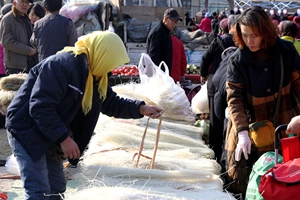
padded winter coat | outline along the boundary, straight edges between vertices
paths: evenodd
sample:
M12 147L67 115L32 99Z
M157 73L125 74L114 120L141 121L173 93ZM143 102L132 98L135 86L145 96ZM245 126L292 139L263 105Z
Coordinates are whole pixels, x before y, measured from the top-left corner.
M17 140L27 152L33 161L38 161L42 156L50 145L54 143L59 144L68 137L69 125L75 120L80 129L80 133L76 130L77 139L89 137L94 130L100 112L107 115L122 118L139 118L143 117L139 111L139 106L145 102L128 100L118 97L108 85L107 98L103 101L99 98L99 94L94 84L94 86L92 110L87 115L83 115L81 105L86 83L88 72L88 65L86 55L82 54L75 57L70 53L63 52L47 58L31 69L26 80L7 109L6 122L6 128ZM99 84L95 80L95 84Z
M250 173L253 165L259 157L259 156L268 151L274 151L274 144L261 148L257 148L252 145L248 160L245 160L243 154L240 161L235 161L235 151L238 141L238 132L245 130L249 130L249 124L258 121L265 120L274 121L274 113L277 100L281 74L280 55L283 57L284 69L284 74L281 98L279 108L278 124L286 124L290 122L291 118L297 115L297 105L296 100L300 101L300 61L298 53L292 43L281 39L277 38L275 45L269 47L269 57L266 61L260 62L256 61L252 56L252 52L246 47L239 49L230 57L227 68L227 79L226 86L228 105L230 115L230 119L227 128L225 151L226 165L228 172L228 182L231 182L229 191L245 194ZM286 133L282 132L282 137L286 137Z

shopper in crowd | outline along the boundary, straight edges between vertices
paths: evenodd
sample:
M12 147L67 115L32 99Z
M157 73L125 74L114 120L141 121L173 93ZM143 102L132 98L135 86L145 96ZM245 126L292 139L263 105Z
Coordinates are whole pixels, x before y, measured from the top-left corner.
M163 20L150 30L146 43L147 53L151 58L154 63L155 63L158 67L163 60L169 68L169 72L172 73L172 64L173 54L171 34L173 30L174 30L176 26L178 21L182 21L182 19L174 8L167 8L169 9L165 10ZM164 67L161 69L164 70Z
M298 41L296 37L297 37L299 30L299 28L297 24L293 23L294 22L287 20L283 20L285 21L281 21L278 27L280 38L292 42L294 45L300 56L300 41Z
M4 49L2 45L0 43L0 77L1 77L5 76L5 72L4 59ZM10 2L9 4L5 4L1 9L0 11L1 17L0 15L0 20L2 19L4 15L10 11L11 11L12 7L12 5ZM1 127L4 127L4 125L1 125Z
M172 70L170 74L170 75L173 79L176 82L181 81L185 79L184 74L185 76L187 65L187 60L185 52L183 43L174 35L171 36L172 42L172 55L173 53L172 60Z
M199 25L199 30L200 28L203 32L210 33L211 33L212 29L212 19L211 21L210 15L209 13L205 13L205 16L201 21Z
M237 20L234 30L234 42L238 48L229 59L227 69L227 78L226 87L229 113L230 119L228 124L225 145L226 168L227 172L226 180L229 185L228 191L235 193L241 193L244 198L250 174L253 165L262 154L268 151L274 151L274 144L263 145L259 147L255 146L249 136L249 124L263 120L267 120L276 127L280 124L288 123L293 117L297 115L297 104L300 100L300 60L299 55L292 43L279 38L276 31L276 27L267 13L260 7L254 6L245 10ZM282 74L282 86L280 88L281 76ZM276 112L276 104L278 107L278 115ZM281 93L281 99L277 99ZM268 134L273 135L272 130ZM285 132L281 136L286 137ZM267 135L266 130L263 134ZM281 64L282 59L283 67Z
M219 21L217 12L213 12L212 15L212 20L211 24L213 33L214 31L215 36L217 36L219 32L219 25L220 19Z
M223 121L216 117L214 110L214 102L215 88L213 82L212 84L212 79L216 71L217 70L222 59L221 56L222 52L227 48L231 46L235 46L232 37L233 32L232 31L232 27L236 19L235 15L230 15L230 17L222 20L219 25L223 34L220 36L218 36L213 40L208 49L202 57L200 65L200 81L204 84L207 80L207 90L209 102L210 116L209 144L214 151L217 162L220 162L222 152L223 136L222 138L223 132Z
M32 26L28 17L27 12L29 7L33 0L12 0L12 11L8 12L2 19L0 25L0 41L4 49L4 62L6 70L6 75L23 72L27 72L38 62L34 56L37 52L36 49L31 46L29 41L32 33Z
M293 18L293 21L296 25L297 23L297 25L299 29L299 30L298 34L296 38L299 40L300 40L300 17L296 16Z
M185 14L185 25L191 27L191 26L194 27L195 25L195 23L193 19L192 18L191 19L189 14L187 11ZM195 30L195 28L187 28L187 30L191 32Z
M45 15L45 10L41 2L39 1L37 1L30 5L30 7L27 12L28 15L31 22L32 26L34 25L36 21L44 17Z
M49 56L54 54L58 51L63 49L66 46L73 46L77 40L77 33L76 28L72 20L66 17L59 14L59 12L63 4L63 0L43 0L44 7L46 11L46 16L36 22L33 29L33 33L30 40L31 44L37 49L39 61L43 60Z

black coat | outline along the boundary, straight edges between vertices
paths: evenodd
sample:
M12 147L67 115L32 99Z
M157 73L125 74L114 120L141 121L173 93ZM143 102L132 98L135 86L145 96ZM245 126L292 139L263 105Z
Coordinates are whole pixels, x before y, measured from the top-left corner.
M171 73L172 61L172 55L173 57L172 48L171 32L170 30L166 28L162 21L159 23L154 27L150 31L146 42L147 46L147 53L151 58L154 63L158 66L163 60L167 65Z
M221 55L223 51L227 48L231 46L235 46L235 45L232 39L232 35L227 33L220 36L218 36L213 40L208 49L202 57L202 59L200 65L200 75L203 77L209 76L208 83L207 82L208 95L210 96L214 96L215 89L213 84L211 80L213 76L218 68L221 61Z
M225 119L225 110L227 106L227 99L226 86L227 70L227 66L228 60L231 55L235 51L236 47L231 47L224 50L227 52L225 57L224 57L219 65L219 67L216 71L212 79L215 88L214 103L214 111L216 116L222 121Z

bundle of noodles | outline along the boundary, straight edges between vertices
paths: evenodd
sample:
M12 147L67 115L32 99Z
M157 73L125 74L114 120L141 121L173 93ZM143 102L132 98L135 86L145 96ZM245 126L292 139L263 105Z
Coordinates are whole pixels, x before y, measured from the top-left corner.
M168 98L169 95L170 97L170 91L167 90L160 87L161 92L160 93L165 95L156 96L155 98L155 102L150 99L147 94L147 89L141 84L133 82L128 82L128 83L116 85L117 86L113 86L113 89L119 96L135 100L142 100L146 102L147 104L151 105L155 105L160 107L165 110L164 111L163 116L171 119L188 121L192 122L195 121L195 116L191 109L187 103L187 98L184 93L180 92L178 95L174 94L173 95L177 97L173 99L177 99L177 101L173 101Z
M155 105L155 103L150 100L145 94L144 96L143 90L142 92L143 88L142 85L134 82L128 82L128 83L116 85L112 87L113 91L115 91L120 97L127 98L135 100L142 100L146 102L144 103L151 105Z
M205 145L196 127L180 122L180 125L173 120L166 122L162 121L157 153L154 165L155 169L149 169L150 164L150 160L141 155L138 165L136 166L137 157L133 157L139 150L140 142L145 129L146 117L138 120L129 119L129 120L111 118L101 114L95 130L96 134L94 135L82 160L76 169L67 168L66 173L79 185L76 191L72 191L72 195L67 195L67 199L95 199L99 191L102 199L114 200L129 199L164 199L168 200L215 199L234 199L232 195L222 191L223 183L219 176L220 170L220 166L215 160L211 159L214 155L213 151ZM142 154L146 156L152 157L157 130L158 120L150 120L145 139Z
M8 76L4 77L0 79L0 112L3 114L5 114L8 106L11 102L21 85L22 85L27 77L27 74L23 74L19 73L21 74L12 74Z

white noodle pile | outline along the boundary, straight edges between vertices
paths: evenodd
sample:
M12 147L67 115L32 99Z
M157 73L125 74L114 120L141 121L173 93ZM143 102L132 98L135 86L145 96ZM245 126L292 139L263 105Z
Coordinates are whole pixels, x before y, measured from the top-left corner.
M77 168L66 168L66 175L79 183L77 191L67 195L66 199L78 199L133 200L137 199L158 200L189 200L198 199L205 200L236 199L231 195L222 191L223 183L219 176L220 170L220 166L212 159L214 155L212 150L205 145L201 138L201 133L198 127L194 127L187 122L178 121L174 120L162 121L159 142L154 165L155 169L149 169L151 160L141 156L137 168L136 163L138 156L133 157L139 150L139 148L148 118L144 118L135 120L131 119L126 120L111 118L101 114L94 135L84 156ZM152 158L154 146L156 138L157 128L159 120L150 119L142 154Z

